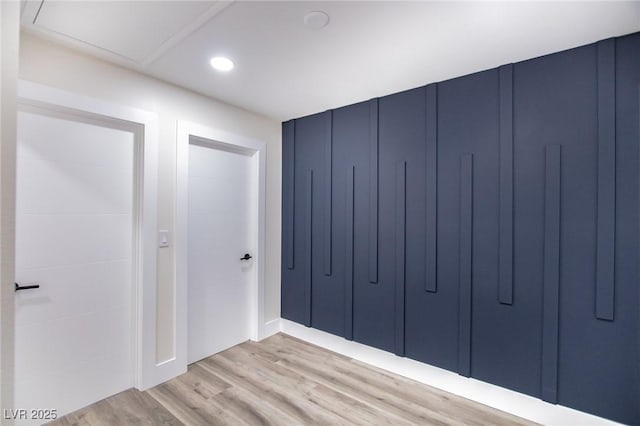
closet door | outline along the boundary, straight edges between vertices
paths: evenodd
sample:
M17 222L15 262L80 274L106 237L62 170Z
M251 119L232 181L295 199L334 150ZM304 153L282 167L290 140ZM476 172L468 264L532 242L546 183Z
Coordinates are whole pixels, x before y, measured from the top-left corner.
M389 120L388 128L410 126L414 131L395 142L398 146L399 158L395 159L396 169L396 190L404 190L403 203L396 203L396 269L399 279L396 285L405 286L404 307L405 326L403 331L405 356L454 371L457 370L457 357L458 281L439 281L437 260L438 238L437 220L438 216L438 151L438 85L431 85L418 91L408 92L404 99L398 98L396 102L403 102L405 110L395 107L399 114L393 121Z
M314 286L322 286L322 253L324 200L322 192L325 184L325 166L326 118L329 113L321 113L295 120L291 130L289 122L284 128L283 155L285 173L283 195L284 211L283 216L288 221L293 210L293 223L286 222L283 236L285 237L283 267L282 310L284 317L308 326L320 326L322 322L314 324ZM322 309L316 309L316 313L322 314ZM293 175L293 182L289 181Z
M467 326L464 322L468 317L471 322L471 340L460 340L459 371L479 379L535 396L539 396L542 305L541 279L543 231L536 227L543 218L543 211L538 203L544 201L540 175L545 169L534 168L536 179L519 180L520 173L530 171L537 160L533 153L514 155L513 121L514 77L513 66L507 65L500 68L454 80L443 84L441 101L443 129L442 143L446 152L458 140L465 141L456 154L473 153L472 175L472 202L465 201L462 193L458 206L462 209L471 204L472 227L471 238L462 234L465 224L460 222L459 250L462 257L465 242L472 239L471 270L471 284L462 281L464 268L470 268L459 260L460 288L460 327L463 332ZM442 168L455 170L454 158L442 159L451 163L449 167L442 163ZM464 292L473 294L471 306L463 304L467 297ZM454 213L442 212L446 218ZM473 311L469 315L464 311L469 308ZM529 143L524 149L533 149ZM521 161L514 165L514 158ZM458 213L463 218L464 210ZM461 364L468 359L470 364ZM461 189L465 183L460 181Z
M377 99L333 110L332 131L332 217L332 278L335 284L332 288L338 298L344 298L344 302L333 307L330 312L336 322L342 324L343 329L336 333L350 340L354 338L354 323L361 325L360 315L368 308L362 301L373 284L368 280L369 257L369 243L370 165L370 151L377 146ZM371 132L371 122L375 123L374 132Z
M639 207L640 181L639 177L640 129L640 34L635 34L615 39L615 138L615 252L613 322L599 321L591 338L598 340L596 347L587 339L581 339L581 347L572 347L574 355L581 351L590 355L588 364L571 367L570 373L575 384L571 397L567 396L566 401L572 403L581 395L580 387L585 386L586 376L591 370L597 370L597 385L579 406L583 407L592 404L605 416L612 412L611 417L628 424L640 424L640 335L640 259L639 255L640 233L640 216ZM607 401L601 401L602 389L607 389ZM560 375L561 384L570 377ZM593 305L586 307L588 313L593 313ZM603 351L594 351L593 347L607 348ZM600 371L601 365L606 365L606 371ZM604 363L598 358L606 358ZM561 350L569 350L563 346Z
M514 73L514 308L524 296L527 309L533 309L526 289L538 287L537 293L542 298L540 396L545 400L627 423L638 423L638 318L637 233L628 230L638 228L637 204L638 200L638 78L640 67L637 57L638 37L618 42L610 40L517 64ZM531 322L539 316L531 315Z
M558 402L558 395L570 389L559 384L558 375L568 372L558 358L565 355L559 346L570 348L575 336L591 320L584 318L573 325L572 315L582 316L584 308L592 314L595 254L597 183L597 156L595 68L595 49L590 46L517 64L514 68L514 261L514 308L524 307L531 310L529 323L541 324L541 351L536 353L536 365L540 365L539 397L550 402ZM577 364L588 354L572 354L566 361ZM532 298L543 301L541 305L531 303Z
M296 119L283 123L282 129L282 154L283 158L282 187L282 242L281 281L281 316L286 319L304 324L307 317L306 297L304 252L302 251L304 240L301 227L304 223L299 209L305 205L300 203L299 197L304 195L298 187L303 184L296 180L296 169L295 165L296 149L295 135L296 131Z
M559 261L559 270L551 282L557 281L557 288L550 286L548 275L543 277L545 295L542 364L542 398L626 423L638 423L638 278L637 271L638 121L638 37L620 43L610 40L521 64L517 76L523 83L517 85L516 116L528 117L528 122L516 123L518 146L537 147L541 159L542 144L559 144L560 192L557 237L545 229L545 236L559 241L558 260L545 253L542 268ZM522 179L531 179L532 175L523 175ZM553 298L546 297L549 291L553 292ZM635 117L634 124L626 117Z
M297 172L305 174L305 213L306 217L303 231L308 239L306 255L307 262L311 262L311 269L305 272L311 277L311 298L310 303L312 327L334 334L342 335L344 331L344 303L343 276L334 272L335 257L333 253L334 244L333 237L334 225L333 202L332 194L334 186L332 178L333 145L332 126L332 110L297 120L296 144L302 152L296 163Z
M403 356L405 355L405 290L424 280L424 244L425 180L425 96L424 87L385 97L379 100L379 225L378 282L370 286L365 306L369 306L368 316L369 328L362 330L363 341Z
M424 353L431 351L430 362L458 372L462 375L476 377L483 376L485 380L502 384L498 375L501 368L512 370L521 360L521 356L514 357L509 352L513 342L504 337L505 328L510 335L510 327L518 328L499 316L501 307L497 298L499 215L499 137L498 116L499 106L498 91L499 81L496 69L439 83L437 91L437 149L438 155L437 256L437 291L426 295L432 297L430 311L439 313L439 319L431 318L429 322L434 332L442 333L438 340L424 346ZM438 342L441 346L439 353L429 347ZM535 340L529 344L535 348Z
M344 334L344 302L343 277L333 273L332 238L333 229L332 198L332 111L306 117L283 124L283 259L282 313L285 318L335 334Z

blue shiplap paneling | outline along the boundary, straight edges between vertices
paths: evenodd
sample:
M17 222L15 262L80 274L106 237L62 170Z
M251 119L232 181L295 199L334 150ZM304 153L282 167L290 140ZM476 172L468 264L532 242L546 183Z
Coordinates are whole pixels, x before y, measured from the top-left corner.
M334 110L333 115L333 242L333 276L342 278L343 288L334 287L344 296L344 308L338 296L334 302L336 318L344 318L344 331L336 334L344 335L348 339L362 340L362 324L367 324L371 315L368 311L369 303L370 287L378 287L369 283L369 162L370 142L370 102L363 102Z
M396 199L397 163L407 160L404 153L412 152L411 145L424 146L424 93L421 89L380 98L378 102L378 165L377 169L378 191L378 244L377 285L369 287L366 295L362 295L362 307L361 317L368 317L367 322L355 324L354 336L358 341L393 352L396 348L397 334L396 330L397 306L395 302L397 297L396 268ZM415 125L405 125L417 116L422 124L416 134ZM417 179L423 192L418 198L422 202L424 195L424 174ZM423 254L420 260L420 270L424 271ZM415 105L423 107L420 111L415 111ZM407 275L411 266L407 258ZM419 249L416 254L423 253L423 249ZM419 278L423 280L422 271ZM424 162L424 156L419 161ZM408 177L407 181L413 180ZM422 166L420 170L424 173Z
M283 260L281 270L282 277L281 286L281 314L283 318L302 323L304 322L306 306L304 296L304 256L302 251L304 235L301 228L304 214L299 213L304 211L301 197L304 186L304 176L298 174L298 166L305 160L295 161L296 120L291 120L283 124L282 134L283 154L283 182L282 227L283 231L282 240L282 254ZM301 179L302 185L295 186L296 178Z
M342 334L344 330L344 285L342 271L343 265L334 265L338 274L326 275L327 245L343 246L343 232L337 233L333 226L329 223L333 217L333 173L331 161L326 158L332 155L332 150L327 147L329 137L332 130L332 116L335 112L329 111L301 118L296 120L295 138L296 160L295 164L296 186L296 223L295 227L296 233L295 245L301 249L297 251L303 272L294 284L304 288L304 304L309 306L305 311L300 322L330 333ZM313 172L313 185L309 185L309 171ZM328 198L332 199L327 203Z
M436 294L425 291L425 236L426 146L426 101L425 89L420 88L381 98L380 103L380 217L379 284L389 288L390 295L381 292L380 297L391 297L391 323L392 329L391 350L412 357L421 351L418 347L435 346L431 330L442 326L435 321L424 320L430 317L436 318L440 310L424 305L425 300ZM387 306L389 302L381 300L377 303ZM399 192L399 184L404 189ZM412 345L406 345L411 339ZM432 299L434 305L438 302Z
M499 75L496 69L443 82L438 85L438 292L433 305L423 304L422 309L437 312L438 316L430 316L430 344L421 350L430 357L423 356L422 360L458 372L458 307L461 293L464 289L459 287L460 179L460 156L473 152L473 189L475 202L473 206L473 251L472 280L473 284L471 321L473 325L472 376L504 386L509 382L504 378L514 376L513 382L524 382L526 387L531 379L523 376L521 369L531 370L524 366L520 351L536 351L535 345L522 347L522 342L513 339L514 334L520 338L523 326L519 318L511 312L499 308L496 298L499 269L498 245L499 227Z
M562 278L560 305L560 335L558 400L560 404L608 418L627 424L640 424L640 368L637 342L639 306L637 302L638 288L638 238L632 230L638 227L637 193L638 179L638 100L636 92L640 82L640 33L615 39L615 228L615 293L615 315L613 321L597 319L594 314L597 259L598 172L600 143L598 128L598 56L597 45L592 45L566 52L567 63L564 67L568 81L564 86L572 87L574 103L568 110L581 119L566 123L565 129L589 131L587 138L581 133L573 140L574 151L570 156L564 141L562 154L563 188L572 188L563 195L563 233L561 262ZM586 185L590 193L582 199L582 194ZM586 159L579 156L586 152L591 153ZM574 210L567 212L567 206L574 204ZM572 259L579 252L582 259ZM606 350L592 350L595 346Z
M640 424L640 305L639 301L640 155L639 90L640 76L640 34L635 34L387 96L283 124L283 227L282 316L348 338L551 401L630 424ZM398 163L403 165L405 178L399 178ZM311 185L306 185L310 169L314 171Z

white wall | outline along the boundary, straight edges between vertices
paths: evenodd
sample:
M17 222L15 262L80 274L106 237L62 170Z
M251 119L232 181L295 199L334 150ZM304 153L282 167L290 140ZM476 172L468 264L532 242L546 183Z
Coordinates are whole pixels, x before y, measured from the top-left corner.
M20 42L20 78L96 98L158 113L159 130L158 221L159 229L169 229L173 235L175 218L176 148L176 120L184 120L267 142L267 187L265 279L265 322L280 317L281 152L280 123L276 121L194 93L178 87L64 48L23 33ZM158 302L157 361L163 361L172 357L174 336L174 246L158 250Z
M16 106L19 30L19 2L0 1L0 196L0 389L0 409L13 408L13 345L5 343L13 341L14 315L14 271L15 209Z

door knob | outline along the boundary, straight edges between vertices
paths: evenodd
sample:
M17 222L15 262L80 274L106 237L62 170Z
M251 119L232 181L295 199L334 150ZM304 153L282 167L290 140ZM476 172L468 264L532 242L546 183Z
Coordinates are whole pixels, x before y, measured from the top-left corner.
M35 284L22 286L17 283L13 283L15 284L15 292L23 290L31 289L35 289L40 287L40 285L39 284Z
M240 258L241 261L245 261L251 259L252 257L249 253L245 253L243 257Z

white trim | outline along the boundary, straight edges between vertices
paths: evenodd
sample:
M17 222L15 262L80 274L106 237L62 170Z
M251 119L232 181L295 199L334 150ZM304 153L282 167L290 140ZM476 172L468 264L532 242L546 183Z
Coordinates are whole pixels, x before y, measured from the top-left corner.
M176 375L186 371L187 359L187 241L189 146L190 137L197 137L199 143L252 153L257 163L258 190L257 229L257 251L254 257L257 265L252 293L251 326L250 338L255 341L260 340L265 336L264 311L264 291L266 212L266 143L217 129L185 121L179 120L177 124L177 153L175 251L176 256L175 303L176 323L175 346Z
M207 10L191 22L174 34L160 45L143 60L138 63L145 68L152 64L185 39L190 36L207 23L217 16L236 0L218 0Z
M570 426L571 425L615 425L619 423L562 406L548 403L537 398L474 379L464 377L452 372L435 367L352 341L315 329L307 327L285 319L280 319L280 330L284 333L368 364L489 406L541 424Z
M263 327L264 332L260 340L261 340L276 334L281 331L281 322L280 318L276 318L276 319L269 321L264 324L264 329Z
M88 42L48 28L39 24L37 19L43 0L23 0L20 23L22 30L38 37L50 39L69 47L93 56L128 67L132 67L137 70L143 70L147 68L178 44L217 16L236 0L220 0L212 3L209 8L187 23L159 45L153 46L152 50L143 57L129 57L122 54Z
M138 250L136 256L137 264L136 333L135 387L144 390L166 380L155 362L156 348L156 270L157 258L156 239L157 217L157 165L158 161L157 124L157 114L146 111L106 102L35 83L20 80L18 90L18 100L20 104L44 108L49 110L70 112L80 117L106 120L111 122L120 121L124 127L141 127L135 134L141 141L136 187L139 195Z

